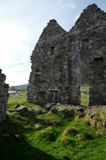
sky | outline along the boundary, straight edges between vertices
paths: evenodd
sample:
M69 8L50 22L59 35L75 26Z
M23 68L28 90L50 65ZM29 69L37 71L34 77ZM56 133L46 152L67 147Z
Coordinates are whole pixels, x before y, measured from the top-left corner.
M106 11L106 0L0 0L0 67L2 71L6 76L6 81L10 86L24 84L28 83L29 75L30 75L31 67L30 57L35 46L45 26L46 26L50 19L56 19L59 24L67 31L69 31L75 23L75 22L80 15L84 8L93 3L96 3L102 10Z

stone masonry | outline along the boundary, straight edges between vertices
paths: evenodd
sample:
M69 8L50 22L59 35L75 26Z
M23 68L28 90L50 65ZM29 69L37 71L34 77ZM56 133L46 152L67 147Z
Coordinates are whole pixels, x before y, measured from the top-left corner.
M68 32L67 32L58 24L56 20L50 20L46 28L44 28L43 32L40 37L39 40L34 49L31 58L32 65L31 69L32 69L29 80L28 93L28 99L29 101L43 105L47 102L62 103L68 104L79 105L80 103L80 87L85 84L89 86L89 105L102 105L106 104L106 13L99 8L98 8L96 4L92 4L85 9L81 14L79 18L76 22L74 27Z
M8 88L9 88L8 84L5 84L5 81L6 77L3 73L2 75L2 71L0 68L0 122L4 120L5 120L6 116L7 101L8 99Z

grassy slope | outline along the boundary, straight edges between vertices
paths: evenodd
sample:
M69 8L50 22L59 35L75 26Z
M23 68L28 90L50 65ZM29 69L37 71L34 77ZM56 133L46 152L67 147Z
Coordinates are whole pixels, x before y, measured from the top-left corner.
M85 116L79 119L78 114L74 114L73 109L68 108L70 113L72 112L69 117L63 113L65 112L60 112L60 114L54 114L50 112L43 110L38 106L27 102L26 99L26 93L24 92L16 96L9 97L7 116L8 115L7 121L3 123L0 127L0 132L1 130L0 137L0 160L39 160L106 160L106 129L104 124L106 119L106 109L102 108L98 110L94 108L95 116L93 119L89 119L86 112ZM14 112L14 108L17 103L26 105L30 110L22 115L18 113ZM16 138L17 133L21 137ZM64 110L64 106L60 108Z

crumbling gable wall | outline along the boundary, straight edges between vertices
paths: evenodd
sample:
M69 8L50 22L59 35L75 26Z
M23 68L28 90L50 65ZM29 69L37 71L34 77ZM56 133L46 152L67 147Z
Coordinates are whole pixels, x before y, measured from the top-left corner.
M77 21L75 25L70 31L70 35L72 35L76 38L75 43L77 43L76 47L79 46L78 53L76 60L79 61L79 65L77 70L79 70L78 74L76 74L77 79L79 75L79 77L80 81L77 81L76 85L79 86L81 86L85 84L89 86L89 104L92 105L106 104L106 76L104 76L104 73L106 61L106 17L106 13L104 12L94 4L89 6L88 6L81 15L79 19ZM99 60L96 63L96 59L98 59L101 57L102 58L103 56L103 60L99 67ZM101 70L101 74L99 74L100 67L102 67ZM76 61L75 59L74 63L74 65ZM99 99L97 98L98 96L99 98ZM101 78L101 82L100 80Z
M8 90L9 86L6 84L5 83L6 76L3 74L2 75L2 71L0 68L0 122L4 120L5 120L6 116L7 101L8 99Z
M28 91L28 99L32 102L39 103L39 102L43 104L46 101L56 102L67 103L68 99L68 94L67 96L68 88L68 77L67 79L68 70L67 66L68 60L68 48L66 47L67 43L66 41L67 39L67 33L57 24L56 20L52 20L48 23L47 27L44 30L34 50L31 58L32 64L32 71L30 77Z

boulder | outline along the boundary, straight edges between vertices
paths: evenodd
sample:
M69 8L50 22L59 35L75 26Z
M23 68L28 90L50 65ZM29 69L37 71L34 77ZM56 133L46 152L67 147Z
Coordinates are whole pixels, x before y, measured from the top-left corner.
M23 113L27 112L29 110L25 107L27 106L22 105L16 108L15 109L16 112Z

